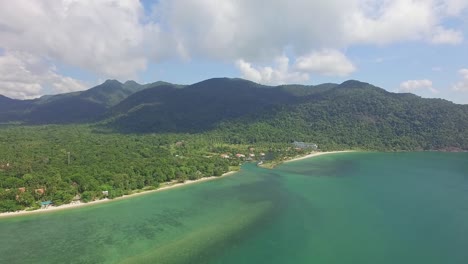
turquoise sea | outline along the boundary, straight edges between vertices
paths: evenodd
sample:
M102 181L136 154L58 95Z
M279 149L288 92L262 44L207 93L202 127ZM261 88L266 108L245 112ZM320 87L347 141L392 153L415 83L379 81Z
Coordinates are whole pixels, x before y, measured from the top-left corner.
M0 263L237 263L370 263L430 264L435 263L466 264L468 259L468 153L451 153L424 152L420 153L345 153L326 155L284 164L272 170L259 168L252 164L243 165L241 172L232 176L108 203L57 212L0 219Z

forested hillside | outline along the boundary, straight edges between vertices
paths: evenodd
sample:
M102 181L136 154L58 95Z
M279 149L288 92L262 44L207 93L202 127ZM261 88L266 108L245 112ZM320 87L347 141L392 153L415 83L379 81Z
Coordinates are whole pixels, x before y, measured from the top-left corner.
M24 124L66 124L95 122L103 119L108 109L134 93L148 88L168 84L163 82L158 82L142 85L132 81L121 83L115 80L108 80L99 85L84 91L53 95L49 95L33 100L16 100L0 96L0 123L11 122L20 122Z
M411 94L394 94L370 85L354 81L349 81L320 94L304 97L300 103L288 105L280 105L272 109L241 118L231 122L225 122L219 126L220 134L230 134L229 138L233 139L240 138L235 134L243 134L242 138L248 142L265 141L290 141L300 139L304 141L313 141L324 147L333 149L348 148L357 148L373 150L453 150L468 149L468 107L464 105L457 105L445 100L437 99L424 99Z
M0 211L12 211L32 206L38 206L35 201L52 200L55 205L71 202L77 194L82 201L88 201L104 197L101 191L109 191L109 198L117 197L137 189L154 188L161 183L174 180L196 179L207 176L218 176L228 171L231 162L237 166L240 160L223 159L216 153L228 149L218 149L212 145L207 137L178 134L133 136L117 134L104 134L95 132L87 126L61 125L60 126L0 127Z
M123 84L113 79L86 91L44 97L39 99L23 101L0 97L0 122L12 122L26 124L61 124L94 123L102 130L120 133L212 133L231 142L242 142L248 144L259 142L289 142L295 140L313 141L329 148L360 148L384 150L421 150L468 149L468 106L454 104L442 99L426 99L410 94L391 93L367 83L355 81L348 81L341 84L325 84L314 86L295 85L267 86L240 79L216 78L185 86L162 82L143 85L130 81Z
M176 89L168 86L152 88L134 94L112 108L105 126L114 130L127 133L145 133L188 132L193 133L212 132L232 143L240 142L248 144L259 142L291 142L295 140L312 141L328 148L359 148L381 150L421 150L468 149L468 107L440 99L424 99L411 94L401 94L391 93L366 83L355 81L348 81L339 85L329 84L317 86L285 86L269 87L238 79L212 79L181 89Z
M238 166L244 159L233 156L238 153L256 159L264 152L267 158L277 160L303 153L293 148L290 142L299 141L315 143L323 150L354 149L388 151L411 150L468 150L468 106L454 104L442 99L424 99L412 94L395 94L364 82L348 81L341 84L267 86L240 79L217 78L186 86L160 82L144 85L129 81L123 84L117 81L108 81L87 91L44 97L32 100L16 100L0 96L0 145L0 211L12 211L28 207L38 207L37 201L51 200L56 204L67 203L75 199L86 201L102 198L107 190L111 198L139 189L155 187L167 181L191 179L221 174L229 170L229 166Z
M155 87L132 95L111 109L110 116L119 115L108 123L109 126L121 132L147 133L152 132L189 132L193 133L204 132L214 129L219 122L253 114L266 109L273 105L284 104L292 104L297 101L297 97L279 87L273 87L263 86L246 80L222 78L224 79L212 79L195 84L182 89L166 86Z

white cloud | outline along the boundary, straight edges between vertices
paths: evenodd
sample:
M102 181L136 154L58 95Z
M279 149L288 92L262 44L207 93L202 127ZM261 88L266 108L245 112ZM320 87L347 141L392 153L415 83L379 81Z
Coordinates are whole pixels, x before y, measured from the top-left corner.
M317 51L313 52L304 56L299 57L296 62L295 67L302 71L319 73L319 74L331 76L345 76L350 74L356 70L355 66L348 60L344 54L336 50L324 49L325 50Z
M85 84L73 78L63 76L57 73L54 66L49 64L45 61L37 57L27 53L17 53L8 52L0 56L0 94L13 98L24 99L34 98L44 94L46 91L54 93L61 92L59 93L81 90L86 88Z
M239 58L250 63L250 68L244 65L245 69L256 68L251 65L267 65L270 58L281 56L287 49L291 58L300 58L301 68L306 68L306 61L312 63L308 70L322 74L343 76L355 71L355 66L343 55L333 54L327 59L343 61L340 68L333 61L318 63L324 59L324 54L309 54L310 50L342 50L347 47L364 44L375 45L390 44L399 42L416 41L439 44L459 44L463 39L463 34L456 29L442 27L443 19L448 16L448 4L441 0L396 0L392 1L382 0L347 0L312 1L294 0L270 0L267 5L263 1L240 0L161 0L155 5L154 16L158 21L163 21L161 28L163 33L171 36L170 40L184 58L196 58L201 57L215 60L236 61L239 68ZM451 10L462 10L463 6L450 4ZM261 79L255 71L248 71L257 79ZM314 60L308 60L311 55ZM241 73L246 74L245 70Z
M463 79L452 86L453 90L461 92L468 92L468 69L460 69L458 72L459 74L462 78Z
M242 58L252 61L278 56L283 53L285 47L292 47L297 56L303 55L312 49L317 50L326 48L339 49L358 44L389 44L397 42L417 40L442 44L458 43L463 37L460 31L442 27L443 18L448 16L447 9L463 10L464 6L454 3L450 5L441 0L397 0L391 1L347 0L312 1L294 0L270 0L267 5L261 1L239 0L161 0L155 6L155 16L158 21L163 21L163 31L173 36L177 44L172 45L193 56L202 56L216 59L231 60Z
M454 43L460 39L460 32L454 29L441 29L442 19L448 15L457 15L467 7L466 0L396 0L392 1L348 0L311 1L295 0L270 0L266 6L263 1L237 0L161 0L155 3L152 16L147 18L139 0L68 0L58 1L38 0L34 1L19 0L0 3L0 47L43 55L111 77L132 77L137 72L145 69L149 57L158 60L168 57L179 56L186 59L199 56L232 61L242 57L250 61L280 56L286 46L291 46L299 57L312 49L332 48L337 49L360 43L385 44L410 40L426 40L438 43Z
M260 66L254 67L251 63L242 59L236 60L236 67L240 70L242 77L256 82L268 84L301 83L310 79L310 73L314 73L322 75L335 76L345 76L355 71L355 67L340 51L324 49L324 50L312 52L304 56L298 57L294 62L292 67L290 67L289 58L284 55L275 58L274 67L266 66Z
M264 84L276 85L280 84L291 83L300 83L308 80L310 76L306 73L297 71L291 71L289 65L289 60L286 56L276 57L275 64L276 68L268 67L255 67L250 63L243 60L244 59L237 60L236 65L241 72L243 78L248 79L252 81Z
M432 37L431 42L435 44L452 44L454 45L459 44L463 42L463 34L461 31L450 29L445 29L441 27L437 27L434 32L434 34Z
M52 87L54 92L59 93L64 93L84 90L90 87L87 86L82 82L78 80L74 79L70 77L61 76L56 73L52 72L51 77L49 77L50 84Z
M79 67L98 74L121 79L134 77L137 72L145 69L147 61L145 52L148 52L149 47L145 47L150 38L156 37L159 27L150 23L142 24L141 19L143 15L143 8L138 0L67 0L59 1L39 0L35 1L21 0L0 2L0 47L6 50L26 52L38 56L44 56L62 63ZM158 45L157 41L151 40L153 45Z
M405 81L401 83L398 92L404 92L417 93L425 90L429 91L434 94L435 94L439 93L437 89L433 88L433 84L431 80L426 79L423 79L419 80L411 80Z
M236 62L243 74L249 73L254 78L264 80L295 80L303 78L308 72L342 76L353 72L356 68L344 55L336 51L355 45L378 45L409 41L420 41L439 44L457 44L463 41L463 33L456 28L446 28L443 24L445 18L461 16L468 6L468 0L330 0L326 1L312 0L270 0L266 5L264 1L238 0L160 0L155 2L150 16L147 16L139 0L34 0L16 0L12 1L0 1L0 48L10 52L22 52L50 60L58 65L68 65L89 71L102 78L116 78L122 80L136 77L138 73L145 70L149 62L176 58L186 60L201 58L226 62ZM273 67L255 67L251 65L267 65L272 58L282 57L286 49L291 51L291 58L298 58L293 70L282 71L276 60Z
M441 2L441 4L447 15L454 16L460 15L463 11L467 9L468 5L468 0L446 0Z
M250 64L252 63L247 62L242 59L239 59L236 63L236 65L240 71L242 75L243 78L259 83L262 82L262 76L261 71L260 69L256 69Z
M437 15L432 1L419 1L396 0L392 1L358 1L361 7L355 9L350 12L344 25L345 32L350 42L355 43L383 44L387 44L400 41L425 39L423 38L430 33L432 28L437 24Z

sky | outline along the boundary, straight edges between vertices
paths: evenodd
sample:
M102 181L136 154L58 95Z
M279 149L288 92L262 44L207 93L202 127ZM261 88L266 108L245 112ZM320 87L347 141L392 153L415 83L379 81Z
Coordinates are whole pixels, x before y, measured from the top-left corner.
M0 1L0 94L13 98L26 99L52 94L88 89L108 79L129 80L145 83L161 80L179 84L190 84L214 77L230 77L243 78L264 84L273 85L293 83L311 85L328 82L339 83L351 79L367 82L393 92L410 92L427 98L443 98L457 103L468 104L468 0L233 0L45 0L16 0L12 1Z

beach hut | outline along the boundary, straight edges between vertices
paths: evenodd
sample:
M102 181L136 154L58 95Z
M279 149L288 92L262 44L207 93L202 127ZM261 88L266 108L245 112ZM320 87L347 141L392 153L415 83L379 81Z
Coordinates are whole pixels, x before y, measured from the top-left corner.
M50 201L45 201L41 202L41 209L45 209L49 207L51 204L52 206L52 201L48 200Z

